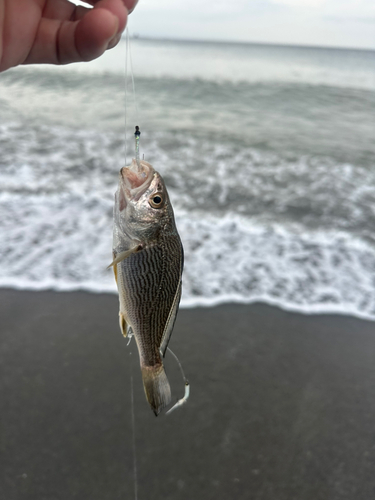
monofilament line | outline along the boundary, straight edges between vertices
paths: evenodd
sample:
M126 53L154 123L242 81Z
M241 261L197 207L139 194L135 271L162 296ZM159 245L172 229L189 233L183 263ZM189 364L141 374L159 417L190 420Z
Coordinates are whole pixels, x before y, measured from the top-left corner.
M182 367L181 363L178 358L176 354L169 348L169 345L167 348L168 350L173 356L177 362L181 372L183 378L186 383L187 380L185 374Z
M125 166L127 163L127 123L128 101L127 97L128 75L128 57L130 57L130 68L133 87L133 94L136 114L136 118L138 121L138 111L135 93L135 87L132 63L130 49L129 30L127 26L126 31L126 44L125 67ZM134 389L132 369L132 360L131 356L132 352L130 350L129 356L131 388L131 411L132 433L133 470L134 490L134 496L135 500L138 500L138 492L137 469L136 443L135 436L135 422L134 399ZM128 340L132 340L130 336Z
M131 42L129 36L129 30L127 27L127 32L126 34L128 42L129 51L130 67L132 81L133 95L135 109L136 117L136 124L139 125L139 118L137 102L136 96L135 85L132 56L131 47Z
M127 163L127 125L128 103L128 58L130 65L130 74L132 82L132 87L133 97L135 112L136 125L139 125L139 117L135 86L135 82L133 68L133 63L132 59L130 33L128 26L126 29L126 38L125 36L126 44L125 67L125 166Z
M138 494L137 473L137 461L136 452L135 429L135 423L134 400L134 390L133 385L132 362L130 357L130 359L131 382L131 403L132 425L132 439L133 461L133 468L134 490L134 496L135 500L138 500ZM131 356L131 351L129 355Z
M128 70L128 36L126 36L126 44L125 65L125 165L127 165L127 90ZM128 34L128 28L127 26L126 31Z

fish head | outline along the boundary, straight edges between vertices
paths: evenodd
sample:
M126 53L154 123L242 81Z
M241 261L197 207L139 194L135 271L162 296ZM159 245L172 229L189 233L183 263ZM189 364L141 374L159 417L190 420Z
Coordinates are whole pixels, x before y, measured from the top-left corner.
M123 167L120 172L119 185L116 195L115 212L115 219L122 233L132 240L142 241L153 238L161 229L166 227L173 218L173 213L164 181L158 172L155 171L151 164L143 160L138 163L133 159L132 164L128 167Z

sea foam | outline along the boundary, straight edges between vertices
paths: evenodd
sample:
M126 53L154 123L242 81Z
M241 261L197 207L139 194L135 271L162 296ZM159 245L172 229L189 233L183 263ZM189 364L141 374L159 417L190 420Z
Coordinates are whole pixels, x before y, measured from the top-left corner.
M289 309L308 313L327 312L344 313L375 320L375 251L371 245L342 232L301 232L295 228L286 229L274 224L262 225L234 214L228 214L224 217L200 214L199 216L177 210L176 219L185 250L182 307L213 305L232 301L245 303L263 301ZM0 196L0 205L3 216L7 214L0 230L1 248L0 286L30 289L79 290L114 293L116 289L112 271L106 269L111 260L111 225L112 201L93 197L81 198L73 195L55 196L29 196L27 205L23 206L23 196L14 194Z

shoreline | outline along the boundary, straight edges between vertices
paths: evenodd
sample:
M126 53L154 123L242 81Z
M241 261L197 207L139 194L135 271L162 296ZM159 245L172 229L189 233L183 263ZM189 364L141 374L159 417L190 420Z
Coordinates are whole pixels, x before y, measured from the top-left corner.
M132 419L134 415L139 498L189 500L193 498L283 500L312 500L370 498L375 486L375 450L373 446L375 403L375 328L373 322L343 316L296 314L263 304L242 305L228 304L211 308L182 309L179 313L170 345L179 358L191 385L191 395L188 403L168 416L154 417L144 397L135 345L127 346L118 328L118 297L110 294L31 292L1 289L0 294L0 356L1 446L0 497L9 500L72 499L132 498L134 485L132 445ZM172 388L172 402L183 396L183 380L174 359L167 355L165 363ZM134 413L131 405L133 377Z
M272 299L266 296L259 296L253 297L247 300L239 295L228 295L228 296L217 298L191 298L183 300L180 304L180 310L206 308L210 309L227 305L240 305L245 306L260 305L264 305L294 314L299 314L307 316L343 316L371 322L375 322L375 312L374 315L357 311L348 311L343 305L336 309L329 305L325 308L321 305L298 305L280 300L276 299ZM31 284L24 286L15 284L12 286L7 284L3 285L0 280L0 291L13 291L29 293L80 293L98 296L118 296L118 292L116 288L107 290L103 289L96 289L89 285L86 287L80 285L76 288L61 286L61 287L48 283L44 286L39 284L35 287Z

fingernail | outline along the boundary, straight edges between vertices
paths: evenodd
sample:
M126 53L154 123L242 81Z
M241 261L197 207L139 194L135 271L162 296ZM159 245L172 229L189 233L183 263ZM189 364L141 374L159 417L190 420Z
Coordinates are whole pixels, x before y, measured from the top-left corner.
M116 46L120 40L121 38L122 33L117 33L108 43L106 51Z
M136 0L133 5L130 9L128 8L129 15L131 13L132 13L138 2L138 0Z

